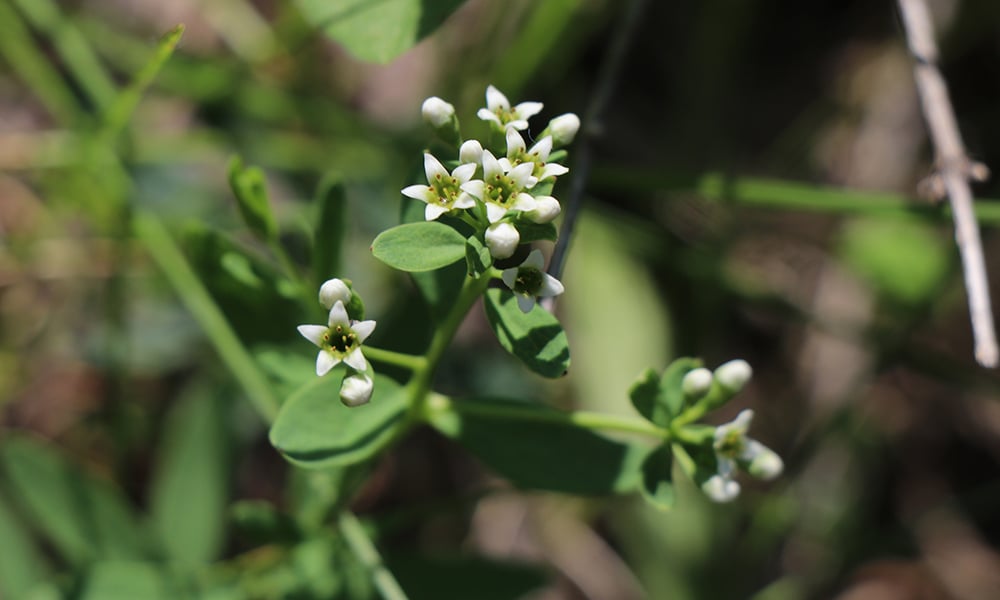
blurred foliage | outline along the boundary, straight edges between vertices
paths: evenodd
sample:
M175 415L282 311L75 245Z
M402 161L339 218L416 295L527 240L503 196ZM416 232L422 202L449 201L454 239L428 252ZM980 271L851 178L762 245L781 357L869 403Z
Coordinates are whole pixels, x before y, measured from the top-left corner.
M574 356L567 377L551 382L507 363L482 310L464 325L437 381L441 389L634 415L626 390L647 366L661 371L674 356L698 355L710 366L739 355L755 366L755 380L737 402L756 409L761 438L786 457L787 474L766 489L749 483L737 504L715 507L680 476L666 498L662 481L643 481L644 493L675 508L660 512L633 496L609 498L604 491L640 487L606 464L663 461L624 438L605 441L598 456L548 454L549 442L578 433L555 425L483 427L472 412L395 440L392 372L379 373L382 414L347 418L311 391L313 350L293 329L321 318L313 290L326 276L350 277L381 321L372 339L405 324L408 334L393 350L421 349L455 282L391 273L368 252L376 233L399 224L401 188L412 181L427 134L419 122L420 101L431 94L449 99L464 116L481 106L484 83L495 83L513 98L545 101L539 122L569 110L587 115L622 4L595 0L312 2L217 0L210 2L0 0L0 598L371 598L378 568L329 517L349 505L411 598L513 598L543 588L557 598L989 598L1000 588L1000 530L994 510L1000 495L1000 379L975 367L948 210L909 193L933 167L892 3L711 0L686 4L647 2L605 111L586 136L593 153L584 213L572 239L559 315ZM1000 165L1000 3L937 2L945 74L972 154L995 169ZM298 412L348 428L364 458L374 440L399 442L387 456L350 466L302 455L325 470L295 471L269 446L263 415L274 415L286 396ZM1000 202L987 199L978 204L992 281L998 281ZM270 435L288 453L325 431L278 427ZM234 154L261 170L232 170L251 190L241 203L226 187ZM269 213L251 194L267 183ZM580 471L593 476L593 490L575 488ZM584 499L523 487L598 494ZM976 193L1000 198L995 179Z

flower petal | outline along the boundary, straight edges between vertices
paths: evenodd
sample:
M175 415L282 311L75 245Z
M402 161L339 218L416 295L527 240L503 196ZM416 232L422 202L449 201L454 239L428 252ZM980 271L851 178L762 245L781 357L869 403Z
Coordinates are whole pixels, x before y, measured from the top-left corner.
M537 156L538 160L543 161L547 160L553 146L553 141L551 136L546 136L534 144L528 152L529 155Z
M476 205L476 201L474 197L467 193L464 192L453 202L452 207L456 209L463 209L472 208Z
M539 180L544 180L550 177L557 177L565 174L569 172L569 169L563 165L556 163L547 163L542 169L541 173L538 177Z
M526 120L540 112L543 108L543 103L539 102L532 102L522 102L515 106L513 111L517 118Z
M515 167L507 174L519 189L525 189L533 187L539 181L532 175L535 166L534 163L526 162Z
M517 210L525 212L530 211L536 208L536 202L534 197L529 194L522 192L516 196L509 209Z
M564 292L564 286L558 279L546 273L543 273L543 280L537 294L542 297L552 297L560 295Z
M437 195L432 188L426 185L411 185L401 190L401 193L405 196L428 203L437 199Z
M489 202L486 205L487 216L488 220L491 224L499 221L507 214L507 209L495 203Z
M425 221L433 221L437 219L442 215L448 212L449 208L436 204L432 204L428 203L425 208Z
M481 161L483 150L482 145L476 140L468 140L461 145L459 152L460 161L464 163L470 163L477 164Z
M469 163L458 166L452 173L452 176L457 180L460 185L470 180L475 173L478 165L473 163Z
M735 499L740 494L740 485L731 479L717 475L713 475L701 485L701 488L708 498L717 503L726 503Z
M502 125L502 124L499 118L496 114L485 108L481 108L476 113L478 118L485 121L490 121L498 125Z
M519 155L525 151L526 145L524 139L518 131L514 129L506 129L506 137L507 151L506 156L511 159Z
M518 268L510 268L502 270L501 278L505 285L513 291L515 284L518 272Z
M516 119L506 123L505 129L513 129L521 131L529 129L529 124L527 120L521 119Z
M316 369L316 374L321 377L327 374L335 366L340 363L340 359L334 356L329 352L322 350L317 354Z
M542 271L544 264L544 259L540 250L538 249L533 249L522 263L520 266L525 267L532 268L538 271Z
M485 184L483 180L472 180L461 185L460 189L465 192L478 199L483 199Z
M494 155L488 150L484 150L482 161L484 172L484 181L490 181L504 173L501 166Z
M365 371L367 368L367 364L363 355L361 348L357 347L344 357L343 360L347 365L357 371Z
M299 325L297 329L301 335L318 347L322 347L323 336L327 331L328 328L320 325Z
M352 330L356 336L359 344L363 343L371 334L374 330L376 326L376 321L372 320L366 320L353 323L352 326Z
M536 301L534 297L529 295L520 294L516 294L516 300L519 308L522 312L526 314L530 312L534 308Z
M329 327L333 327L339 325L349 326L350 323L347 312L342 301L338 300L329 311L328 322Z
M424 153L424 166L427 179L429 183L433 183L436 179L450 177L448 172L438 159L436 159L431 153Z
M509 110L510 108L510 104L508 98L493 85L489 85L486 91L486 97L487 107L490 111L494 111L498 109Z

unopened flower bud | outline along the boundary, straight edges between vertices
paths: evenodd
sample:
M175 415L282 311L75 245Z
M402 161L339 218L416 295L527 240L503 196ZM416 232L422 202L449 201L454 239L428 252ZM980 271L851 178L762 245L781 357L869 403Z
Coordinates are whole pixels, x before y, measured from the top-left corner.
M541 224L548 223L555 219L561 213L561 207L559 202L552 196L539 196L534 198L536 207L524 214L532 222Z
M684 377L682 381L682 390L685 397L689 399L696 399L705 395L710 390L713 380L712 372L705 368L697 368L688 372Z
M738 497L741 489L739 483L730 478L719 475L713 475L701 485L701 489L709 499L717 503L727 503L732 501Z
M345 306L349 304L352 296L352 292L345 282L340 279L334 278L323 283L319 291L319 300L321 305L330 310L339 299Z
M752 368L745 360L739 359L735 359L720 366L715 370L714 375L715 378L721 386L734 393L740 391L750 379L752 375Z
M500 222L492 225L488 228L485 234L485 240L491 254L494 258L501 259L508 258L513 255L520 241L520 235L516 228L511 224L507 222Z
M777 478L783 471L783 462L779 455L773 451L761 445L761 448L746 467L747 472L753 477L765 480L771 480Z
M574 139L579 130L581 123L579 117L575 114L571 113L567 113L551 119L546 131L553 137L553 147L563 147L569 145Z
M464 164L473 163L478 164L481 162L483 153L483 148L479 141L475 140L468 140L462 144L459 151L460 162Z
M354 407L362 405L370 401L373 391L373 382L372 378L364 373L357 372L344 378L340 392L340 397L343 404L349 407Z
M439 129L448 124L455 115L455 109L453 105L438 97L434 96L426 99L422 106L422 115L425 121L429 123L434 129Z

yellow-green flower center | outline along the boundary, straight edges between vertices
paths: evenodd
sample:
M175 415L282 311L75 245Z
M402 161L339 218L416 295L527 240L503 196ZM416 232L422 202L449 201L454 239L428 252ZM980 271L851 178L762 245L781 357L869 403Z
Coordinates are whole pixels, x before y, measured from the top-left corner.
M356 336L352 330L339 324L329 328L323 336L323 340L327 348L340 355L345 355L357 346L357 340Z

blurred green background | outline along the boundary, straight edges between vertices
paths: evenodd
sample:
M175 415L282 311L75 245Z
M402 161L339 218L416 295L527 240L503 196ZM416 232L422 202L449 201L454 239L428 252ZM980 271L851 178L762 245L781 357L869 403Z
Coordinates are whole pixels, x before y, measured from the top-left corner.
M934 166L893 2L708 0L688 3L645 2L600 120L590 123L585 209L573 236L557 312L569 335L574 368L554 384L528 375L493 341L479 309L464 325L438 382L441 390L539 398L561 407L630 413L625 389L641 371L685 354L702 357L710 367L739 356L755 366L755 380L717 419L751 406L757 413L753 434L786 458L786 475L771 485L747 484L736 504L713 507L693 488L682 488L676 510L657 513L636 497L582 498L515 491L439 435L420 430L383 458L351 504L377 534L378 544L412 598L699 598L983 599L1000 591L1000 378L974 364L963 284L947 208L911 193ZM316 197L324 181L344 181L348 210L338 276L353 279L382 335L404 321L411 284L373 259L367 249L376 233L398 222L401 189L419 178L420 154L430 138L418 115L422 99L435 94L454 103L470 135L487 131L473 116L491 82L513 99L545 102L532 132L563 111L587 115L625 4L594 0L346 1L0 0L0 598L171 598L237 581L211 598L364 598L372 593L339 558L335 542L281 546L281 513L296 508L297 478L266 440L266 426L252 410L254 385L277 389L308 374L314 353L293 328L316 317L276 277L277 267L241 225L225 177L232 154L264 169L289 259L304 269L311 259ZM970 0L934 2L945 74L971 156L1000 169L1000 3ZM169 232L259 366L258 374L231 373L197 314L198 297L184 281L164 276L155 235ZM991 181L976 188L992 289L1000 279L1000 186ZM176 52L156 73L147 70L161 36L182 22L186 28ZM167 573L196 573L193 589L173 590ZM480 557L505 561L509 573L486 566ZM134 223L148 216L157 224L135 232ZM301 354L293 362L276 347Z

